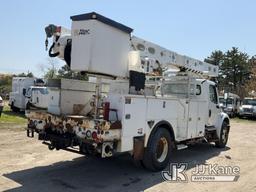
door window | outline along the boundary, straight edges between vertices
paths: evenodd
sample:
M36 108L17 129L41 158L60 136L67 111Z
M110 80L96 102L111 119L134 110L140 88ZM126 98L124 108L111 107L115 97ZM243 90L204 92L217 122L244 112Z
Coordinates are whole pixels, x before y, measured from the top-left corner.
M218 102L216 89L214 85L210 85L209 87L209 91L210 101L213 103L217 104Z

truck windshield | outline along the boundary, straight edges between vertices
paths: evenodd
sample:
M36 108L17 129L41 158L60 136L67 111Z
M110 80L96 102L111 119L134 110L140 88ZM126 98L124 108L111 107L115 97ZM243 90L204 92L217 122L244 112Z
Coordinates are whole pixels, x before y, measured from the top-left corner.
M251 105L256 106L256 99L245 99L243 102L244 105Z
M48 89L46 88L32 88L33 93L34 91L38 91L42 94L48 94Z

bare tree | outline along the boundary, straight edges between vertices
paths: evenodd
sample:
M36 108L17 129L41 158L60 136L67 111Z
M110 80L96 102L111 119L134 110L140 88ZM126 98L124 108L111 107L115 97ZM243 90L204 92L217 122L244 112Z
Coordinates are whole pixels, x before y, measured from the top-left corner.
M43 74L44 78L57 78L58 72L58 67L59 63L57 59L55 58L47 58L47 65L46 63L42 63L38 64L39 71L40 70Z

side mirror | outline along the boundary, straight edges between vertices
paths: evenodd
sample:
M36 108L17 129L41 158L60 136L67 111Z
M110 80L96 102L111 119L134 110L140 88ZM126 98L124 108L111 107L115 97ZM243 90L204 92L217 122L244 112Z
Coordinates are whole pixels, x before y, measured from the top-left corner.
M216 108L219 109L220 107L220 105L218 104L216 104Z

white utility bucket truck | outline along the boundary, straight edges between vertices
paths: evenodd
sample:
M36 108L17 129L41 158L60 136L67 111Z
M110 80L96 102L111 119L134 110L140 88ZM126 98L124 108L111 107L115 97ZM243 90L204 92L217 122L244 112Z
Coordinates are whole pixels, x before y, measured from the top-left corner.
M47 107L42 102L42 99L40 98L47 97L46 94L41 94L48 88L44 87L43 88L44 82L42 79L31 78L29 77L13 77L12 82L12 92L10 92L9 105L13 112L21 111L25 111L32 103L35 105L40 106L43 104L43 107Z
M164 169L168 164L173 155L173 150L186 148L189 144L206 141L215 143L216 147L226 147L230 126L229 116L221 111L218 101L218 93L216 83L208 79L218 77L218 67L174 52L142 39L131 35L132 29L92 11L92 13L72 16L72 27L71 31L51 25L46 28L47 38L53 37L53 43L48 54L53 57L58 57L66 61L72 70L86 73L97 78L96 83L85 85L95 92L91 97L90 102L84 103L84 108L90 108L85 115L69 114L59 114L32 112L28 116L28 136L35 131L39 133L39 139L51 149L62 149L76 152L78 147L80 153L98 155L103 158L112 156L119 153L129 152L137 163L143 164L149 170L156 171ZM102 94L102 87L105 83L110 87ZM173 73L174 70L178 71L174 77Z

